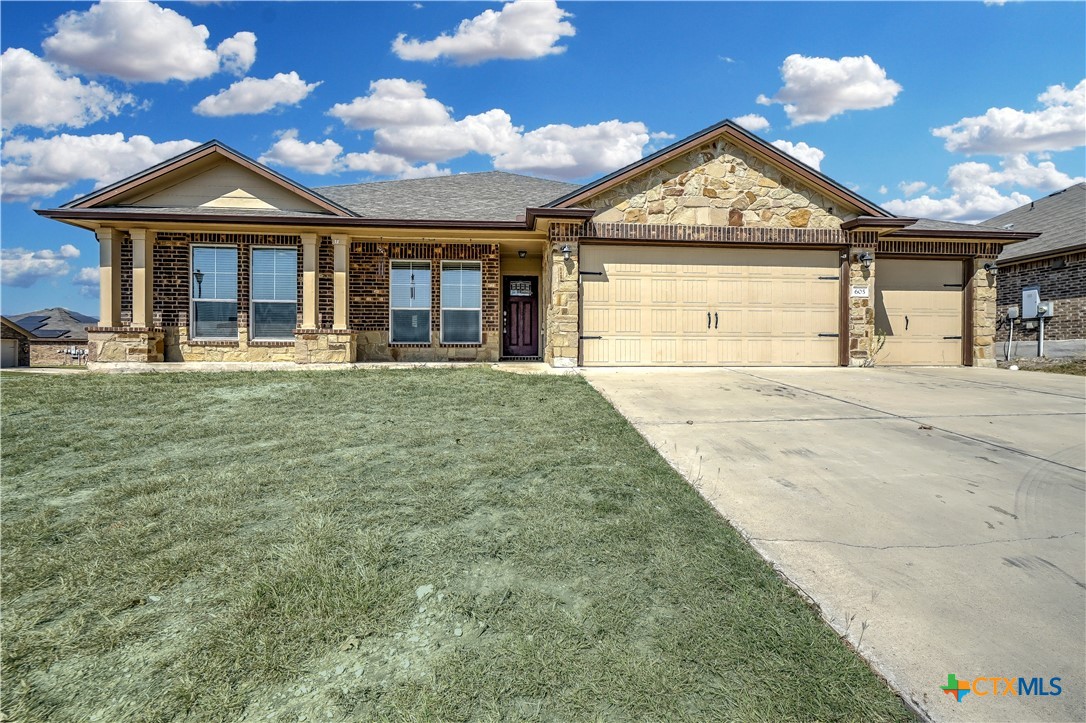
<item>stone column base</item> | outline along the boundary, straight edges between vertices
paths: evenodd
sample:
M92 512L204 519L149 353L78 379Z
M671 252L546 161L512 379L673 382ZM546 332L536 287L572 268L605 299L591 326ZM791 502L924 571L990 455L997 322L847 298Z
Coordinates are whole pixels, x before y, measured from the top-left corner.
M156 328L124 327L90 327L88 331L88 362L162 362L164 358L164 330Z
M357 332L346 330L306 330L300 329L295 331L295 360L297 364L318 363L352 363L356 361Z

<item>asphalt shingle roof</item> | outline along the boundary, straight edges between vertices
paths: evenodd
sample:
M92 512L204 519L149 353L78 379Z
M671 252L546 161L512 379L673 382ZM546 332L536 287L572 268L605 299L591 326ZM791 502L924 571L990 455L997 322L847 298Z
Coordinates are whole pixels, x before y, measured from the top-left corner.
M1086 245L1086 183L1080 183L985 221L984 225L1006 230L1042 232L1037 238L1013 244L1005 248L999 258L1000 262Z
M317 193L365 218L419 220L515 221L524 214L526 208L539 207L580 187L574 184L497 171L479 173L313 188Z
M978 230L992 230L985 225L979 224L970 224L922 218L915 223L905 228L911 231L915 230L932 231L953 231L974 232Z
M61 339L65 341L87 341L86 326L98 323L96 318L59 307L46 309L38 310L8 317L8 319L39 339Z

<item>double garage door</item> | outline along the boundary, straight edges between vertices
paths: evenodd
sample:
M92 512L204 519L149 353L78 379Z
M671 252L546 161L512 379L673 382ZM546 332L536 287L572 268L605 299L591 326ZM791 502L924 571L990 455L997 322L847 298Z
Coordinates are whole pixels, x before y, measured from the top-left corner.
M581 250L583 364L590 366L786 365L831 366L838 364L841 290L839 252L831 250L717 249L712 248L584 245Z
M728 249L675 247L584 245L581 249L582 315L582 363L587 366L832 366L839 365L842 291L839 250ZM962 360L962 263L958 261L887 259L879 259L873 298L877 329L886 341L876 359L879 364L960 364Z

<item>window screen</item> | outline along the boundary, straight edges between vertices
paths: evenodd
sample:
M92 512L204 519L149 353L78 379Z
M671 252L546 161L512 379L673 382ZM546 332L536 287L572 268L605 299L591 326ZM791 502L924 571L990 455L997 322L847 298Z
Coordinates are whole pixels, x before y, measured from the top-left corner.
M292 340L297 318L297 248L254 248L252 252L251 287L251 319L253 340Z
M444 262L441 268L441 327L443 343L481 343L481 262Z
M391 265L390 290L390 342L395 343L428 343L430 338L431 271L429 262L393 261Z
M196 339L237 338L237 282L238 270L237 249L232 247L207 247L197 246L192 248L192 276L191 280L192 312L191 337Z

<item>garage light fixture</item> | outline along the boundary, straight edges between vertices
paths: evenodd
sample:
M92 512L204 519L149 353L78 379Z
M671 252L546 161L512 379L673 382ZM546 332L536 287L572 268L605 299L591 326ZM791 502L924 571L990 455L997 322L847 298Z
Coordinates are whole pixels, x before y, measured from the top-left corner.
M856 254L856 261L862 264L864 268L870 268L874 259L873 255L868 251L862 251Z
M983 266L984 270L989 274L994 275L998 274L998 268L994 262L986 262Z
M526 258L527 254L526 250L522 249L518 251L518 257L522 259Z
M565 261L569 261L571 258L572 250L569 244L564 244L560 250L562 254Z

